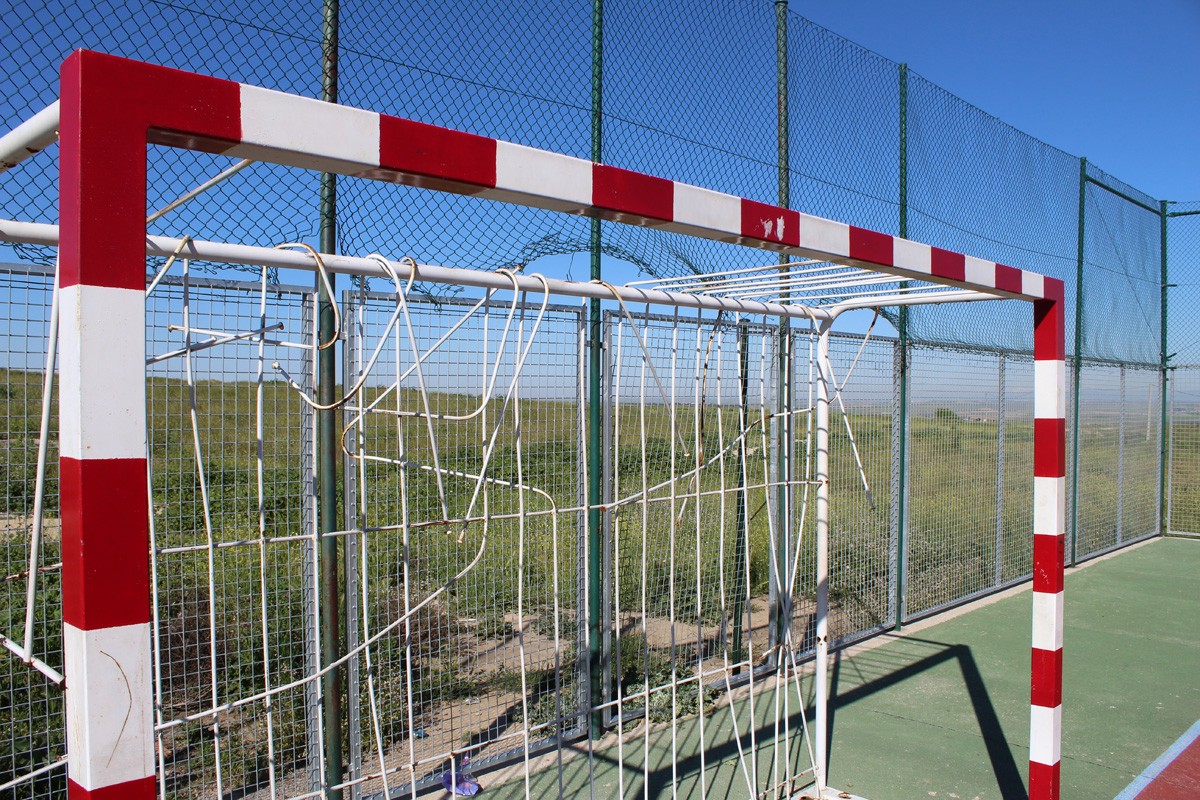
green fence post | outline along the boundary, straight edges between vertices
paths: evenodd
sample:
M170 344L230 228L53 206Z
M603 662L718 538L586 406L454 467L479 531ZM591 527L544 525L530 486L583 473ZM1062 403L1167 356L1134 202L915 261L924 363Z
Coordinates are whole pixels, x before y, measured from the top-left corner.
M602 500L601 452L602 432L601 385L602 342L601 337L601 302L593 298L589 303L588 478L588 630L590 698L592 710L604 703L602 679L602 610L601 606L602 564L602 531L600 507ZM600 163L602 156L603 0L593 0L592 12L591 161ZM590 220L590 276L593 281L602 279L601 250L601 223L597 217ZM603 735L603 714L594 710L589 713L590 733L595 739Z
M340 626L339 538L324 535L338 530L338 483L337 464L338 410L318 410L317 463L319 501L318 528L320 573L324 581L320 589L322 667L337 661L341 655ZM341 800L343 791L330 788L342 783L342 669L329 670L322 679L325 768L325 787L330 800ZM339 0L323 0L322 31L322 100L333 103L338 102L338 62ZM319 215L320 219L319 248L322 253L336 253L336 175L323 172L320 179ZM336 347L328 346L318 352L318 403L330 406L336 399ZM332 342L337 335L332 297L319 278L318 338L321 343Z
M1071 526L1070 565L1075 566L1077 559L1078 521L1080 435L1081 431L1080 406L1083 341L1084 278L1087 163L1086 157L1081 157L1079 181L1077 259L1073 375L1072 416L1071 497Z
M899 306L897 323L898 343L900 350L899 373L899 432L897 445L898 473L896 492L897 516L895 537L896 557L895 629L900 630L904 621L906 581L905 532L907 505L907 478L908 462L907 453L909 364L908 339L909 307ZM902 62L899 66L899 175L898 183L899 205L898 236L908 239L908 209L907 205L908 163L907 140L908 105L908 65ZM902 282L901 287L906 287L908 282Z
M899 224L898 234L903 238L908 238L908 218L907 195L908 170L907 133L908 105L908 63L900 63L899 68L899 154L898 197ZM907 310L907 306L901 306L899 311L903 314Z
M776 433L778 445L777 462L779 481L776 512L778 537L775 557L777 561L777 614L775 634L777 644L785 641L791 614L788 588L791 562L790 485L792 461L792 428L790 415L792 382L790 320L783 316L779 321L778 384L776 407L780 415ZM777 186L778 206L785 208L790 206L788 91L788 73L787 0L775 0L776 21L777 91ZM787 270L788 256L780 256L781 273ZM784 289L779 302L788 303L790 293Z
M1168 291L1169 287L1168 242L1168 201L1162 199L1160 206L1160 349L1161 368L1160 389L1159 486L1159 535L1164 536L1169 533L1168 516L1169 501L1167 479L1169 445L1167 392L1169 380L1168 325Z

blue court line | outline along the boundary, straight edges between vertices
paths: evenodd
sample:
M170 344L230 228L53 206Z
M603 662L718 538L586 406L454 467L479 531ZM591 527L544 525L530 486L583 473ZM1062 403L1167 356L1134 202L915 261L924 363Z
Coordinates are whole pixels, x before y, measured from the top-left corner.
M1177 740L1122 791L1114 800L1133 800L1176 758L1193 742L1200 738L1200 719L1194 725Z

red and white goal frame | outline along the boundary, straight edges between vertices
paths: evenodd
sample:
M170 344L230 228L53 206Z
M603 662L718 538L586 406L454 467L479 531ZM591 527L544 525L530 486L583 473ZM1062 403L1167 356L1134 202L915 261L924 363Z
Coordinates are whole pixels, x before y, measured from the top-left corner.
M60 269L62 320L60 425L63 607L70 798L153 798L156 794L151 653L152 641L145 414L146 145L166 145L471 195L658 228L1034 303L1035 402L1032 671L1029 793L1036 800L1058 798L1061 721L1065 450L1064 286L1060 280L844 224L647 175L448 129L81 50L63 62L59 137L61 148Z

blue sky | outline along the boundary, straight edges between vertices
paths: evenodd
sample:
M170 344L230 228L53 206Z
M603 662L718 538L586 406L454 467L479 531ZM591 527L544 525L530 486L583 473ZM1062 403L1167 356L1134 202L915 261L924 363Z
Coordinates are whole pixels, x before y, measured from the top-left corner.
M1200 0L1090 0L791 0L793 11L891 59L908 63L913 70L1009 124L1074 155L1085 156L1106 171L1158 199L1189 200L1200 197Z

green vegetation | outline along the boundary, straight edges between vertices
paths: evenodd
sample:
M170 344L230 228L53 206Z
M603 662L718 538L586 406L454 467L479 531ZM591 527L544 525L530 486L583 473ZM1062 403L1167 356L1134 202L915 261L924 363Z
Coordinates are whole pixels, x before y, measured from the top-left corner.
M467 514L476 481L489 446L483 417L496 419L498 402L468 422L434 421L441 468L462 474L438 481L430 471L402 471L387 460L432 464L426 421L375 414L361 431L361 447L377 459L364 463L366 533L346 540L357 553L365 542L366 628L373 635L404 615L406 585L410 604L452 581L452 586L373 647L371 670L386 749L401 743L410 723L433 732L454 702L520 691L515 612L523 602L531 722L575 710L579 560L579 413L572 403L525 399L521 404L520 450L511 408L488 463L493 482L476 498L473 517L491 516L490 523L442 524ZM214 681L221 702L264 690L306 675L305 626L311 624L304 585L313 564L307 541L295 538L259 547L253 383L205 381L196 386L214 542L224 545L210 559L184 384L157 377L149 383L150 426L164 720L210 708ZM738 559L738 447L727 448L738 421L732 408L706 408L698 435L692 408L678 409L673 438L668 408L650 405L643 425L635 407L622 407L610 464L616 476L611 532L615 595L622 613L663 619L673 610L682 637L675 650L678 675L689 675L699 645L708 658L741 626L731 599L744 592L763 599L771 588L772 505L762 487L747 491L749 562ZM910 421L910 498L907 537L908 610L915 613L993 585L998 558L1002 581L1029 571L1032 424L1008 419L1002 517L996 522L997 423L940 408L916 410ZM850 420L871 486L874 507L868 505L841 420L836 414L832 433L831 590L835 638L892 622L891 416L852 409ZM0 372L4 525L0 543L6 579L0 592L0 627L9 636L22 635L41 379L36 373ZM210 719L170 729L161 745L169 789L190 797L215 776L218 738L224 786L260 786L268 771L267 708L260 702L220 716L217 734ZM58 758L64 747L60 692L12 657L0 665L0 721L11 733L0 746L0 781ZM303 415L292 390L274 381L265 388L269 418L264 441L265 527L270 538L302 535ZM1116 542L1116 424L1088 422L1081 443L1081 553ZM1153 448L1127 431L1124 535L1145 534L1153 523ZM643 690L647 657L653 686L671 679L671 636L653 633L648 641L627 639L614 673L627 694ZM270 711L278 776L304 763L305 689L275 696ZM813 598L815 490L804 484L795 489L796 526L801 532L796 599L797 626L806 624ZM1198 430L1176 447L1175 527L1200 525ZM36 615L35 652L61 667L58 573L44 575ZM755 427L746 441L749 484L763 484L762 431ZM476 397L445 394L429 398L438 413L466 415L475 410ZM56 513L51 511L42 564L59 561ZM677 692L679 716L701 711L694 683ZM668 692L651 696L650 721L671 715ZM46 793L56 778L27 784L18 798ZM388 408L418 409L418 396L404 392ZM57 498L57 470L52 462L47 485L52 510ZM688 474L698 460L715 459L696 482ZM406 543L398 526L407 517L415 526ZM645 481L651 502L620 502L638 497ZM558 687L553 645L558 612ZM800 418L797 446L802 453L805 422ZM268 624L266 640L261 627L265 594ZM364 709L367 666L361 661ZM546 492L517 491L519 482Z

